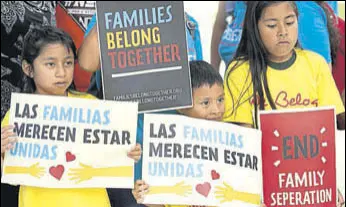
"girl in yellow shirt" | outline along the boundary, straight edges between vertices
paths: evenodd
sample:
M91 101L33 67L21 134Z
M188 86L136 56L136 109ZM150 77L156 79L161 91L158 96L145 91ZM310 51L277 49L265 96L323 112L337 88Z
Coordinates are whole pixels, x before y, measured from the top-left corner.
M256 115L258 110L271 110L287 108L309 108L321 106L335 106L339 129L344 129L345 111L342 101L331 73L329 67L324 58L317 54L310 51L304 50L298 48L298 13L296 5L294 1L248 1L243 30L242 37L236 53L227 70L224 83L225 87L225 108L224 121L228 122L237 123L244 126L252 127L256 127L257 123L257 115L253 117L253 110ZM339 198L339 206L343 200Z
M95 99L93 96L69 91L69 89L72 84L75 60L76 58L76 48L71 37L64 32L56 28L48 26L45 26L32 29L26 36L24 42L22 67L24 74L22 91L25 93L33 93L45 95L50 95L75 97L91 99ZM101 188L87 189L53 189L25 186L20 186L19 199L19 207L74 207L78 206L85 207L110 207L110 204L106 189ZM12 148L16 139L9 137L16 136L13 132L13 127L8 125L8 120L9 114L8 112L1 125L1 164L4 157L4 152ZM130 153L129 151L128 156L136 160L140 160L141 150L138 144Z
M225 108L224 121L228 122L237 123L253 127L257 125L257 116L252 115L253 109L257 113L258 110L271 110L289 108L308 108L322 106L335 106L337 115L341 118L345 118L344 107L328 65L324 59L319 55L310 51L299 49L298 45L298 11L294 1L275 2L261 1L247 2L247 11L244 23L244 28L241 40L236 53L232 61L229 66L225 76Z

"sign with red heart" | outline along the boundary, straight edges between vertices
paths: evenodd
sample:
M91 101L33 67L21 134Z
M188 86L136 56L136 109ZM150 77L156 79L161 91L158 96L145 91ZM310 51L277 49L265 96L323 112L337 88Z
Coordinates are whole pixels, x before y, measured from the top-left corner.
M262 192L261 177L262 170L261 157L261 135L260 131L226 123L191 118L179 115L145 114L144 118L143 151L143 179L150 186L149 191L156 193L145 195L144 203L162 205L167 204L175 206L211 206L244 207L259 206Z
M30 186L46 188L133 188L135 156L129 157L127 152L134 152L131 154L140 154L139 147L135 148L138 111L138 104L133 102L128 103L113 101L99 101L86 94L69 92L67 96L54 96L31 94L23 94L13 93L11 99L12 108L9 114L9 119L5 119L3 124L16 126L15 129L18 139L13 145L13 149L6 154L1 181L8 184Z
M208 182L203 183L205 184L199 184L196 186L196 190L197 192L205 197L208 197L209 193L211 189L211 184Z
M49 168L49 171L50 175L54 177L55 179L60 180L61 180L62 177L64 173L65 169L63 165L56 165L58 166L53 166Z
M69 151L67 152L66 153L66 162L71 162L75 160L76 158L76 156Z
M217 170L212 170L211 172L212 180L216 180L220 179L220 174L215 171Z

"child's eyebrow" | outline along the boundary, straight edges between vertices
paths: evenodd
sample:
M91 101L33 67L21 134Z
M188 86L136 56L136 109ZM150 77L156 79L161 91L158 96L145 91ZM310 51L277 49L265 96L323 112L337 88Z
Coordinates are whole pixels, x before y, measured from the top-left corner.
M210 97L208 96L197 96L199 97L195 97L200 100L203 99L201 100L210 99Z
M275 18L271 18L269 19L265 19L264 22L273 21L277 21L279 20Z
M297 15L292 14L286 17L284 18L286 19L295 17Z
M265 19L264 22L273 21L279 21L279 20L275 18L271 18L269 19ZM293 14L286 16L285 19L291 18L295 17L295 14Z
M56 60L56 58L52 57L48 57L46 58L42 59L44 60Z
M65 59L74 59L74 56L70 55L68 56L66 56Z

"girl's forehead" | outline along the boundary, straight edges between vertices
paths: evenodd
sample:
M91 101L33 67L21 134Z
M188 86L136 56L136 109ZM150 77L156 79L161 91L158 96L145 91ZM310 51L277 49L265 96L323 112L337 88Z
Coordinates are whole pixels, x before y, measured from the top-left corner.
M61 43L51 43L42 47L42 49L40 51L40 55L49 56L53 56L70 55L74 56L73 55L72 49Z
M45 45L44 45L41 50L42 52L47 51L49 51L54 50L52 51L59 50L66 50L68 53L70 50L70 48L65 45L61 43L50 43Z
M52 50L59 49L65 47L62 43L49 43L45 45L42 47L42 50Z
M261 13L262 18L276 17L279 16L285 16L293 12L294 14L294 9L291 3L289 2L283 2L281 3L276 3L269 6L263 9L262 14Z

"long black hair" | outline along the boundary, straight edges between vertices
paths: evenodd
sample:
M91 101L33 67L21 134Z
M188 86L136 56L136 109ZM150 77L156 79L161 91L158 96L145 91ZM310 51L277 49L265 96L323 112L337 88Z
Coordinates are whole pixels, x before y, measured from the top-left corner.
M35 25L37 26L32 27L29 32L25 35L23 48L22 55L22 61L26 61L27 63L31 65L31 69L34 70L33 64L35 59L40 55L41 51L46 45L59 43L62 44L67 48L71 49L73 53L75 61L77 58L76 47L71 37L65 32L55 27L51 26L41 26ZM23 93L34 93L36 90L36 86L34 80L30 77L23 73L22 79L19 85ZM74 89L74 84L72 83L69 87L69 89Z
M282 1L248 1L247 6L242 35L240 42L234 57L230 63L230 65L234 65L226 72L225 80L227 89L230 91L229 79L232 72L242 64L248 61L250 69L247 78L247 80L251 74L253 91L253 96L248 97L245 101L241 102L247 91L251 87L251 83L241 89L237 103L235 103L233 95L231 94L233 109L232 113L236 113L236 109L242 104L252 98L254 98L255 118L255 126L257 122L258 101L260 110L264 110L265 98L265 93L272 109L276 109L275 105L268 86L267 75L268 57L268 53L262 40L259 32L258 23L262 15L264 9L274 4L283 3ZM298 11L296 5L293 1L289 1L291 5L298 18ZM295 47L299 46L298 40Z

